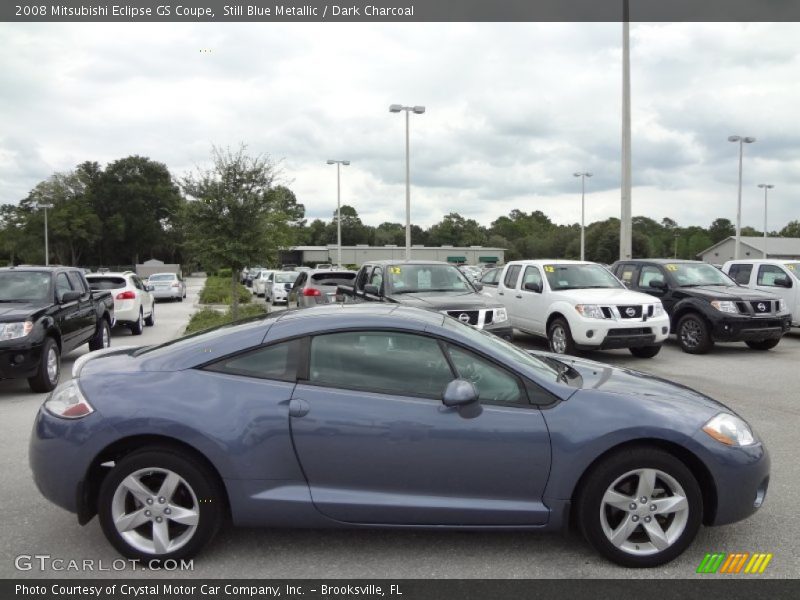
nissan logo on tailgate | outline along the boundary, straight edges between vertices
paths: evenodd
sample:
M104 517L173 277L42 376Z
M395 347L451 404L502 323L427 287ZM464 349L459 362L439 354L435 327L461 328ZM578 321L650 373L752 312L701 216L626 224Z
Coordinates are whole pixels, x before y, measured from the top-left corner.
M629 317L633 317L634 316L636 312L634 308L632 307L628 307L625 312Z
M461 313L458 317L458 320L462 322L463 323L467 324L469 323L470 319L469 315L465 313Z

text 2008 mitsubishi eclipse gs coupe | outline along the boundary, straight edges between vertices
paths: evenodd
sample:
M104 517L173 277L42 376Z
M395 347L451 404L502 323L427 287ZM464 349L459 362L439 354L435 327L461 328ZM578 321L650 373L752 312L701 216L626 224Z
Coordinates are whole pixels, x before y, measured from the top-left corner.
M688 547L701 525L722 525L748 517L763 504L769 479L769 454L748 424L727 407L695 391L650 376L589 361L524 352L509 343L437 313L407 307L364 305L323 305L217 329L153 347L101 351L77 360L73 379L54 390L37 415L30 447L30 461L37 486L48 499L87 522L97 513L108 540L125 556L150 559L189 558L209 542L226 516L240 526L341 527L422 527L540 531L565 528L573 516L590 544L621 566L644 567L666 563Z

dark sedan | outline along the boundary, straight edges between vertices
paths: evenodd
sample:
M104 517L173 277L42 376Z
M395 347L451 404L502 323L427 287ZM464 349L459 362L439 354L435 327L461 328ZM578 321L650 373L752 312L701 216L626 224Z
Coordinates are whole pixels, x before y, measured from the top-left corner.
M81 524L97 514L108 540L125 556L150 559L182 558L197 554L228 518L238 526L343 527L414 527L543 531L564 529L574 520L593 547L612 561L632 567L654 566L672 560L689 546L701 525L720 525L744 519L760 508L766 495L770 465L767 450L748 424L724 405L690 389L640 373L583 360L523 351L501 339L434 312L388 304L323 305L220 328L150 348L109 350L77 359L73 380L58 387L38 411L31 442L30 461L37 487L50 501L77 514Z

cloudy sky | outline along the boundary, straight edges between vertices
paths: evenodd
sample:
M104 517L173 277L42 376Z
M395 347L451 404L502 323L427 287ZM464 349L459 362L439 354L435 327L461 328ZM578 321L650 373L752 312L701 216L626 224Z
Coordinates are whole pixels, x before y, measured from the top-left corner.
M587 184L587 222L619 215L620 181L621 24L214 24L0 24L0 73L0 203L17 203L41 180L89 159L103 164L135 153L165 163L176 177L208 164L211 146L247 144L251 153L266 153L282 161L284 179L306 207L308 218L329 218L335 208L336 174L326 158L352 160L342 173L342 202L355 206L366 224L404 220L404 116L387 112L390 103L426 105L427 113L411 117L412 221L428 227L453 210L486 224L515 208L542 211L561 224L580 219L580 182L571 175L578 169L595 173ZM680 225L708 225L716 217L735 219L738 146L726 141L730 134L755 136L759 141L744 148L743 224L762 228L763 196L756 183L771 182L769 229L778 229L800 215L800 24L633 24L631 30L634 215L676 219Z

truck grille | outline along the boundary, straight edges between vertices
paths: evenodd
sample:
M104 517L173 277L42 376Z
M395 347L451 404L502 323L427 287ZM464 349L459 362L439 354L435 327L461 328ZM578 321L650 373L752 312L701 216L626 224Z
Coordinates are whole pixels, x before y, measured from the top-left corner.
M474 326L478 326L479 311L475 310L451 310L446 312L448 315L462 322L467 323Z
M773 305L773 301L764 300L766 301L751 301L750 303L755 314L768 314L774 312Z
M642 305L618 305L617 308L622 319L634 319L642 317Z

